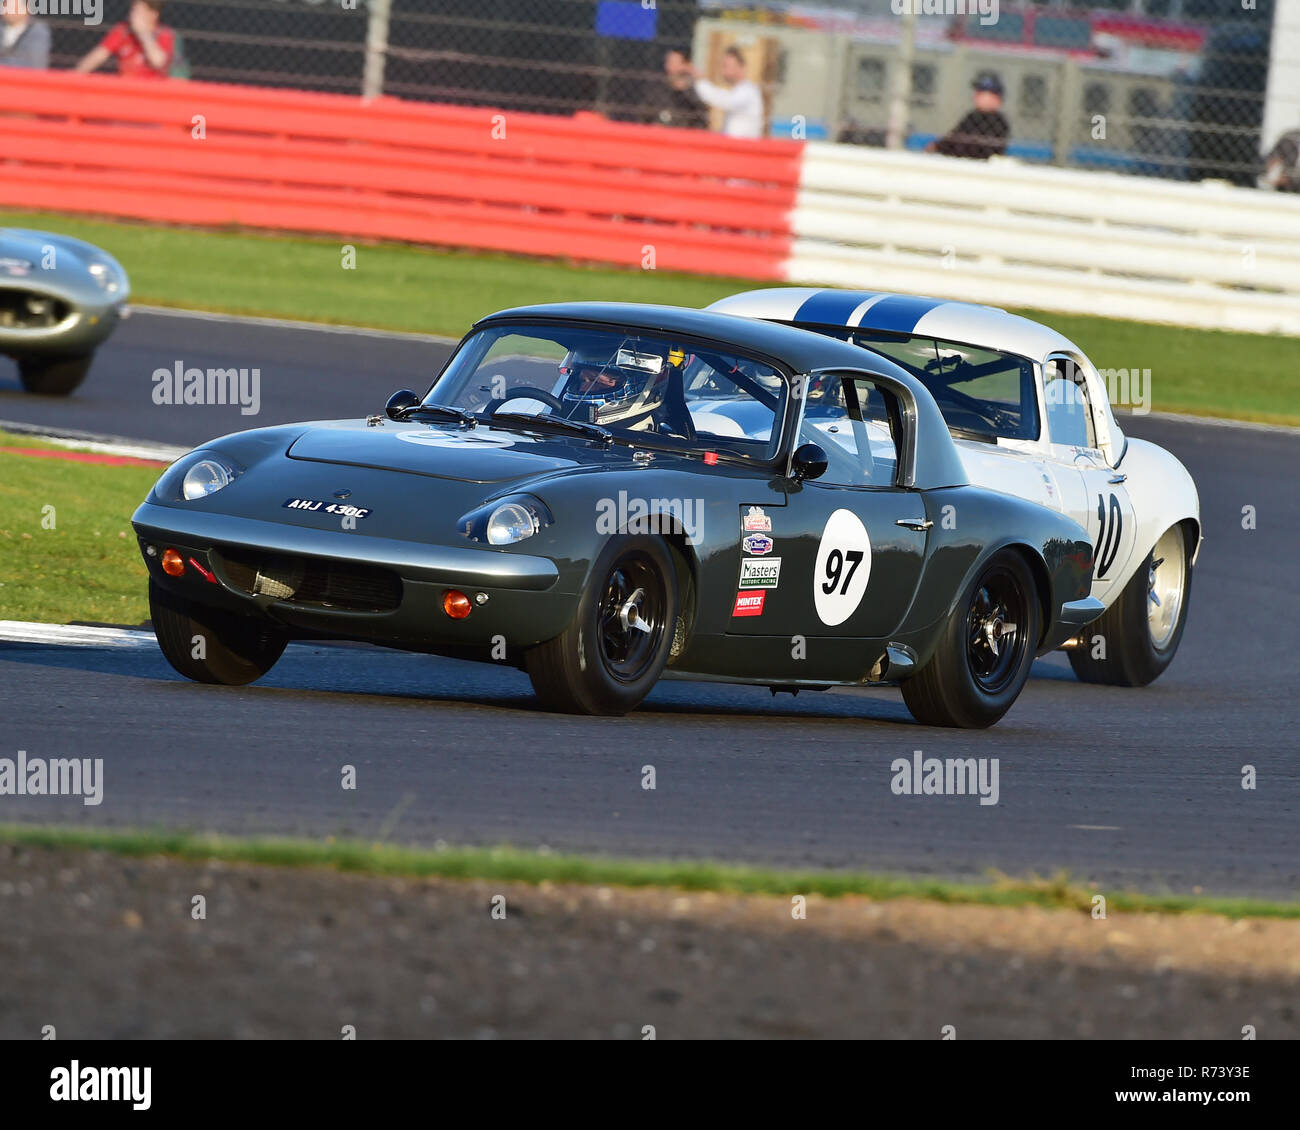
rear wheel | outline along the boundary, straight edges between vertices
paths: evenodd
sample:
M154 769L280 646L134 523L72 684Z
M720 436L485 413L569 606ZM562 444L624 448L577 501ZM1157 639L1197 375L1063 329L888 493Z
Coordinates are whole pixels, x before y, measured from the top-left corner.
M901 686L904 700L915 719L924 725L985 729L1000 719L1015 701L1028 678L1040 636L1041 610L1033 577L1025 560L1013 550L1003 550L994 555L977 576L945 628L938 649L925 667Z
M272 668L287 646L287 635L265 620L235 615L224 610L198 604L166 589L151 580L149 586L151 620L161 651L173 668L186 677L200 682L229 685L243 685L253 682Z
M671 549L659 538L624 535L611 539L596 562L572 623L560 636L530 649L524 662L535 691L546 707L562 712L595 715L622 715L636 708L655 685L666 663L673 640L678 614L678 591Z
M1192 571L1187 537L1180 523L1165 532L1116 600L1099 619L1085 629L1078 644L1067 652L1075 674L1083 682L1124 686L1145 686L1155 680L1170 664L1179 645L1187 617Z
M93 360L93 353L84 356L66 357L25 357L18 360L19 373L23 386L27 391L41 395L67 395L80 385L86 376Z

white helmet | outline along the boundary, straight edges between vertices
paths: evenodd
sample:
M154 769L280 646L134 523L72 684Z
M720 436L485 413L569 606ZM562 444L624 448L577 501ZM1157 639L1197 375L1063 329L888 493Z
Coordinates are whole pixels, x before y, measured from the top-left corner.
M625 344L612 351L608 344L575 347L569 350L559 368L566 381L560 397L566 417L600 425L618 424L627 427L640 423L662 405L668 386L668 364L662 352L642 352Z

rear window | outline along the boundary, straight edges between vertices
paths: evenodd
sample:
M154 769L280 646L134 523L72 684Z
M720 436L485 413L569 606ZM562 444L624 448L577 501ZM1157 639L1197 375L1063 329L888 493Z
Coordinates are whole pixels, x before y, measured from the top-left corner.
M829 335L836 336L893 360L924 384L934 398L951 432L960 437L994 441L1000 438L1033 440L1039 436L1034 363L1016 355L923 337L850 330L836 331L821 329Z

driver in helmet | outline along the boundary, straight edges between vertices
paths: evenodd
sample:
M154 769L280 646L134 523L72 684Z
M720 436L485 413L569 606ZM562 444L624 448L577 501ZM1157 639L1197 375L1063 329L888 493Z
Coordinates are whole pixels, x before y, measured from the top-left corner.
M565 383L560 397L565 417L602 426L616 425L627 430L678 431L668 417L665 401L676 365L660 351L647 351L644 346L620 346L612 352L607 344L571 348L559 367Z

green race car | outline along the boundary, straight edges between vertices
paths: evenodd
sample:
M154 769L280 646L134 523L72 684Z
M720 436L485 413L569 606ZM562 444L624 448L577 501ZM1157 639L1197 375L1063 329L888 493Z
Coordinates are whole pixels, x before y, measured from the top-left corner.
M1035 656L1057 647L1103 610L1090 595L1094 548L1080 524L1036 504L970 484L942 416L924 385L888 359L804 330L725 314L614 303L575 303L507 310L478 321L425 394L394 393L383 416L259 429L214 440L170 466L133 518L150 578L152 619L162 651L179 673L208 683L245 684L269 671L290 639L342 638L521 667L548 707L587 714L622 714L637 707L662 676L794 689L898 684L914 717L928 724L984 727L1000 718L1019 695Z

